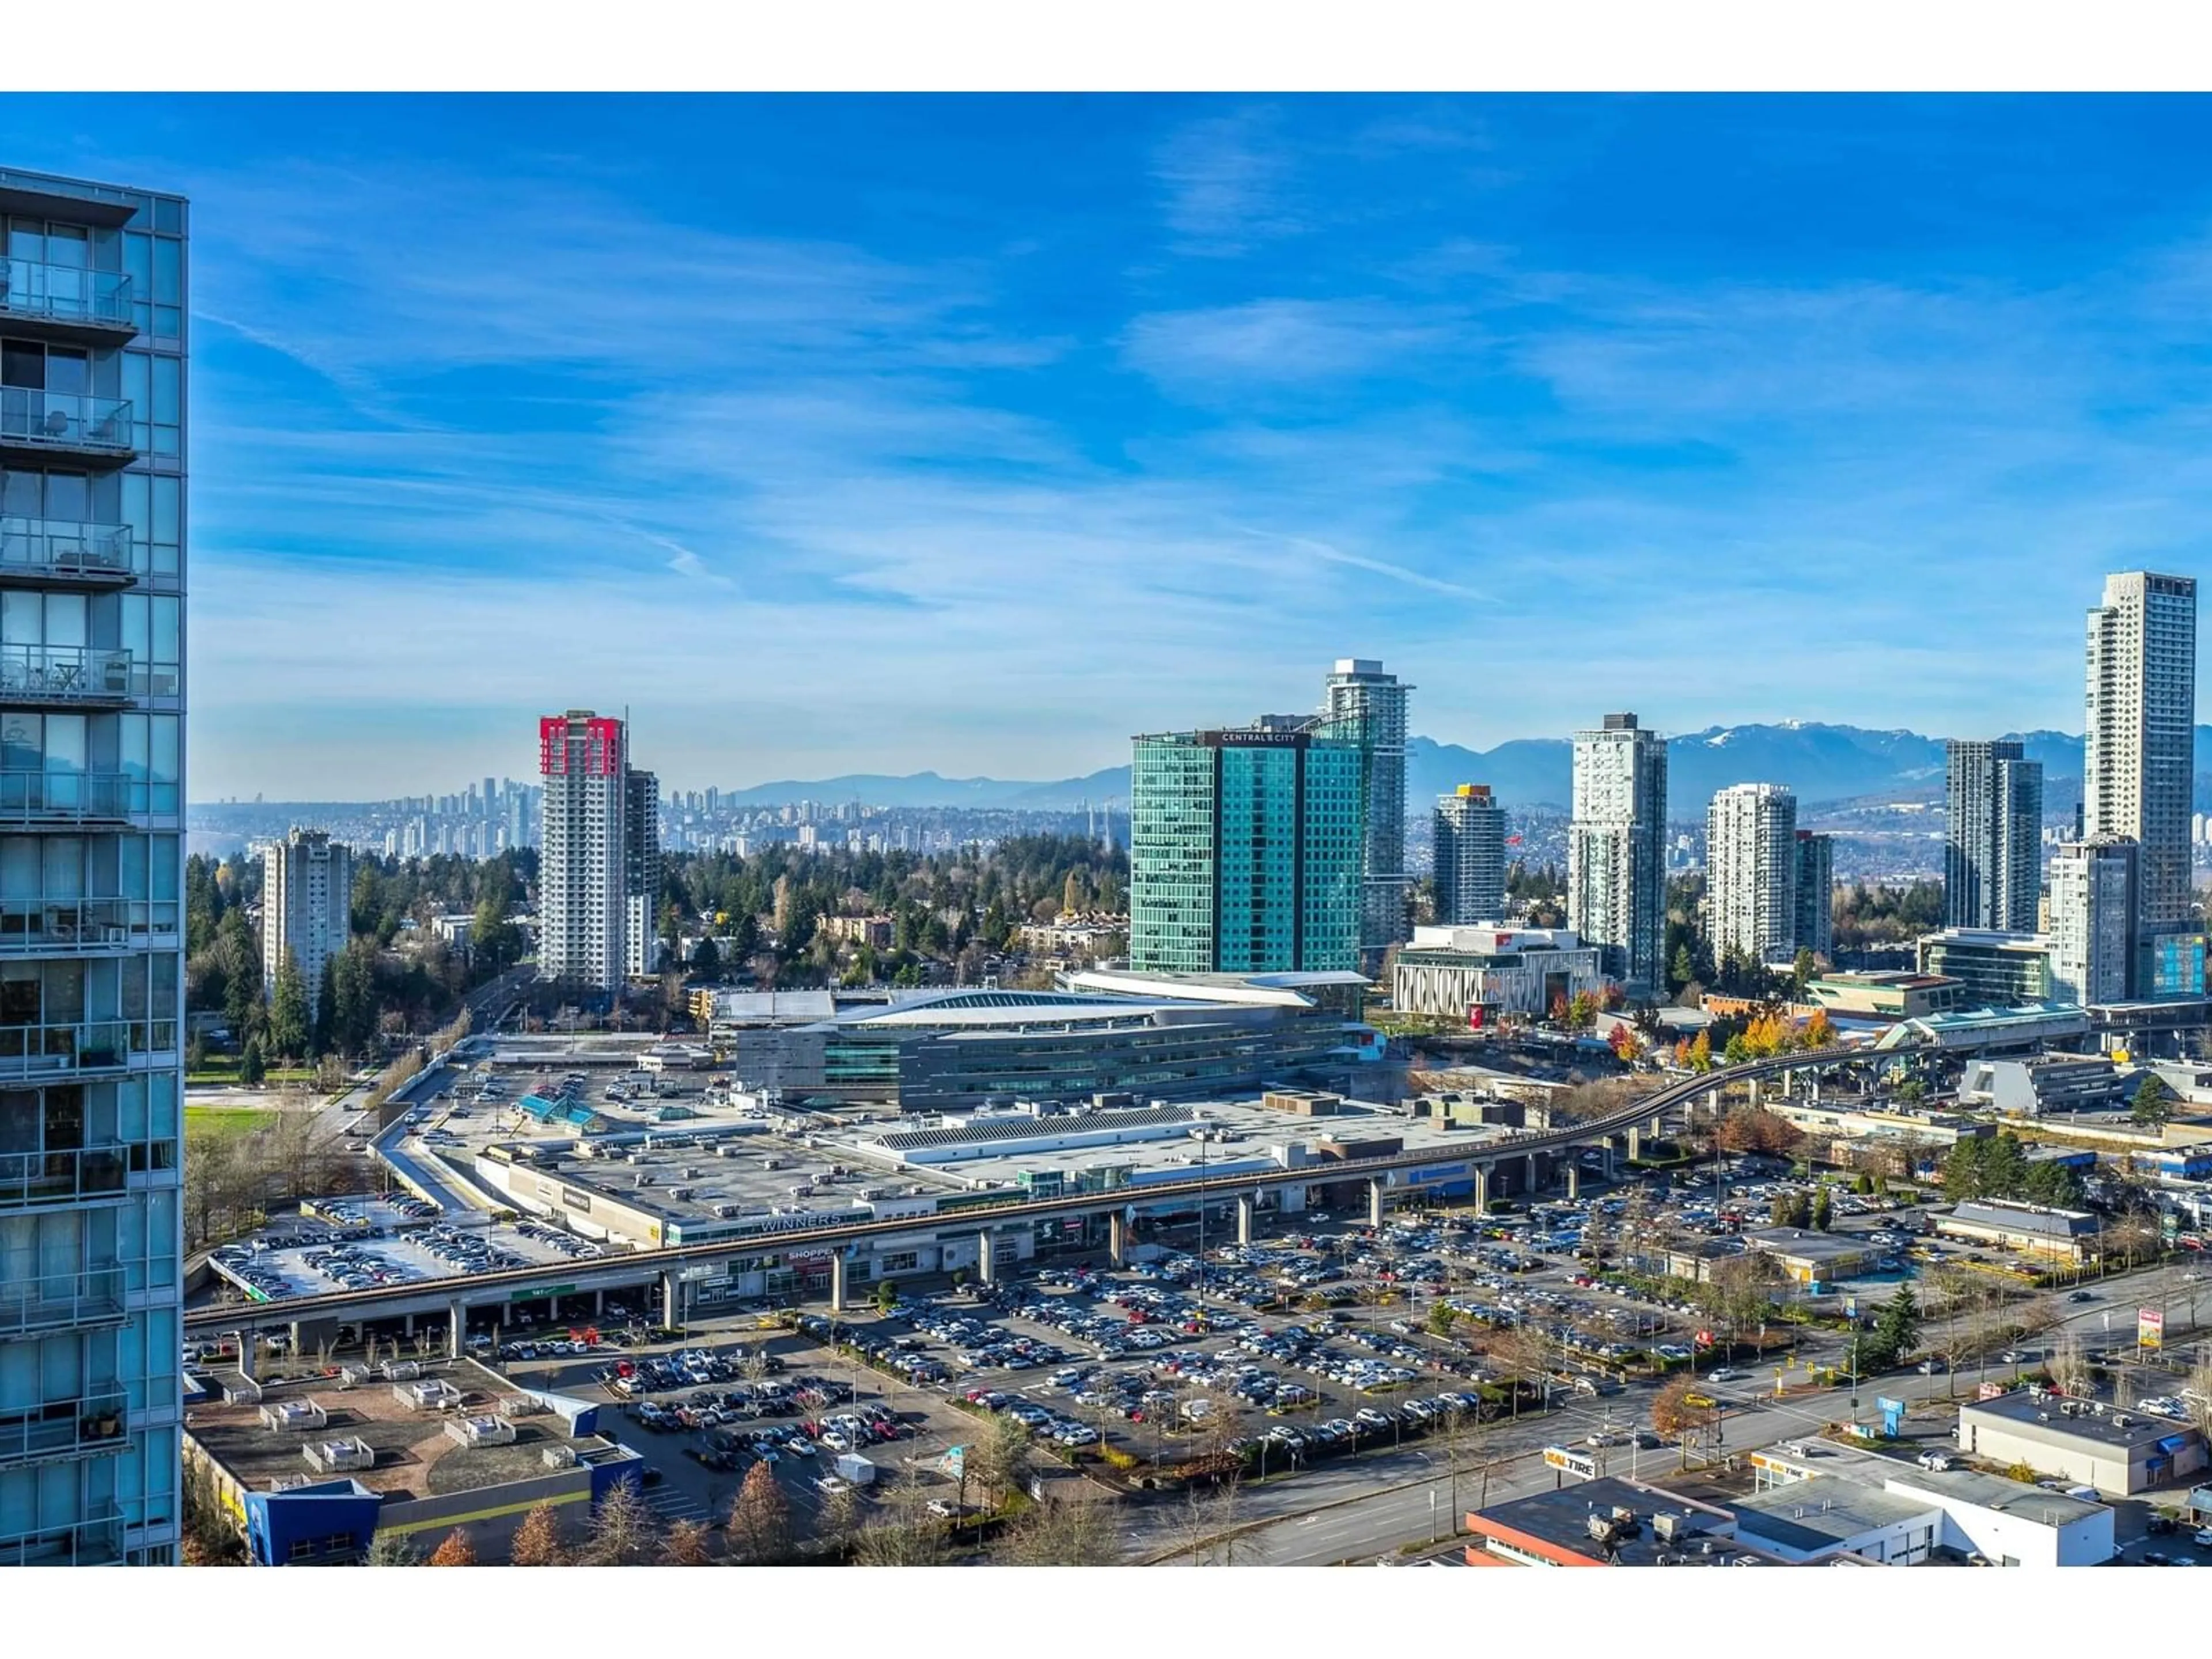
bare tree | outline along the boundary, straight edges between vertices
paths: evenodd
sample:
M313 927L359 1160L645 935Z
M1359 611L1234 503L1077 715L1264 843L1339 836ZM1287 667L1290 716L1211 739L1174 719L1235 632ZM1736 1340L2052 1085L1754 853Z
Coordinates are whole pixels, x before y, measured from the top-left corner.
M992 1559L1005 1565L1032 1566L1100 1566L1118 1565L1124 1558L1118 1520L1118 1503L1113 1499L1054 1498L1031 1505L1007 1529Z
M1181 1529L1190 1550L1192 1565L1232 1565L1240 1561L1250 1565L1264 1557L1255 1539L1237 1534L1240 1505L1240 1483L1234 1476L1207 1492L1194 1486L1188 1492Z
M644 1501L637 1485L626 1480L617 1481L598 1503L584 1546L577 1556L578 1565L628 1565L643 1563L651 1555L659 1528L658 1518Z
M2047 1369L2053 1387L2069 1396L2085 1397L2091 1390L2093 1374L2078 1334L2069 1330L2063 1333L2049 1355Z
M886 1490L877 1518L860 1530L855 1540L854 1559L860 1565L875 1566L940 1565L949 1559L950 1550L945 1522L927 1511L927 1496L908 1474Z
M1003 1413L990 1419L975 1442L968 1448L963 1463L969 1475L1000 1503L1025 1483L1031 1470L1034 1451L1027 1425L1010 1413Z

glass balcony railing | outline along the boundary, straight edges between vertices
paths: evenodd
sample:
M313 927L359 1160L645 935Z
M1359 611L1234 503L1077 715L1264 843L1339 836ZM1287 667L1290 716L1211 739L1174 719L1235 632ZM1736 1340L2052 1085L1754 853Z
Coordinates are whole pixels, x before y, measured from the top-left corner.
M25 1414L0 1414L0 1467L118 1449L126 1442L126 1396L111 1382L89 1396Z
M55 953L82 950L93 951L143 941L151 934L177 932L177 907L173 902L108 899L63 901L0 899L0 954Z
M17 516L0 516L0 578L15 572L82 577L126 576L131 574L131 532L128 526L93 524Z
M82 646L0 644L0 701L92 702L128 699L132 694L132 655L128 650Z
M126 400L0 386L0 444L15 444L76 453L88 452L127 455L132 452L132 405Z
M12 1337L48 1330L122 1322L125 1316L125 1274L121 1267L105 1267L77 1273L0 1282L0 1337Z
M0 769L0 822L76 822L108 820L128 822L136 816L177 812L177 787L124 774Z
M128 1163L126 1150L115 1144L85 1148L27 1152L0 1152L0 1210L121 1195L125 1189Z
M128 275L46 264L20 258L0 258L0 317L22 317L86 326L133 331L133 285Z
M0 1566L71 1566L112 1565L122 1556L123 1520L120 1505L112 1499L102 1499L86 1505L80 1517L70 1522L38 1528L24 1533L0 1534Z
M0 1078L116 1068L127 1064L130 1030L124 1021L0 1026ZM0 1153L0 1194L5 1194L6 1155Z

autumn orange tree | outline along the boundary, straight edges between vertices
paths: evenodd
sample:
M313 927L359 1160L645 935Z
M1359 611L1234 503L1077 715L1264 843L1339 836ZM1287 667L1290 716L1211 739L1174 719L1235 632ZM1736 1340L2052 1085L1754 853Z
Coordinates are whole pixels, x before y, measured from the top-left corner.
M557 1515L551 1503L539 1503L526 1513L514 1536L509 1553L510 1564L519 1566L559 1566L566 1564L566 1553L561 1543Z
M1692 1378L1682 1376L1668 1383L1654 1399L1651 1409L1654 1431L1664 1437L1676 1441L1680 1449L1680 1467L1686 1468L1688 1446L1712 1421L1713 1407Z
M477 1564L477 1558L473 1546L465 1530L458 1527L450 1531L428 1559L426 1565L434 1567L454 1566L471 1566Z

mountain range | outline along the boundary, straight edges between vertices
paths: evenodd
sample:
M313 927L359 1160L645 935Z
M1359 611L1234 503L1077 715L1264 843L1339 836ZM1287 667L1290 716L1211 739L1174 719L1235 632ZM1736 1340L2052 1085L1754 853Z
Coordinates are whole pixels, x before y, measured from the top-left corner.
M1784 784L1808 805L1875 797L1909 800L1941 799L1944 783L1944 739L1905 731L1792 721L1712 727L1669 738L1669 817L1680 821L1701 817L1705 802L1718 789L1741 781ZM1056 781L1003 781L983 777L947 779L930 771L901 776L854 775L811 781L781 781L723 793L723 799L749 805L856 799L883 805L1067 810L1113 799L1126 811L1130 769L1124 765ZM1424 803L1463 782L1487 783L1510 807L1565 809L1571 799L1571 742L1565 738L1515 738L1483 751L1418 736L1408 743L1408 804ZM2079 795L2083 738L2060 732L2013 733L2045 771L2046 811L2059 814ZM2197 727L2197 756L2212 761L2212 727ZM2212 775L2199 774L2199 805L2212 798Z

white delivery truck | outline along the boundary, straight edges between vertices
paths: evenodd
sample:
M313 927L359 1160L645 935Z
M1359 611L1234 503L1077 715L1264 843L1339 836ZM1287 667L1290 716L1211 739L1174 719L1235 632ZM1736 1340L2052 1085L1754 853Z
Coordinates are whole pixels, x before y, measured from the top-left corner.
M876 1475L876 1466L866 1457L850 1453L838 1455L834 1467L836 1474L857 1487L872 1484Z

